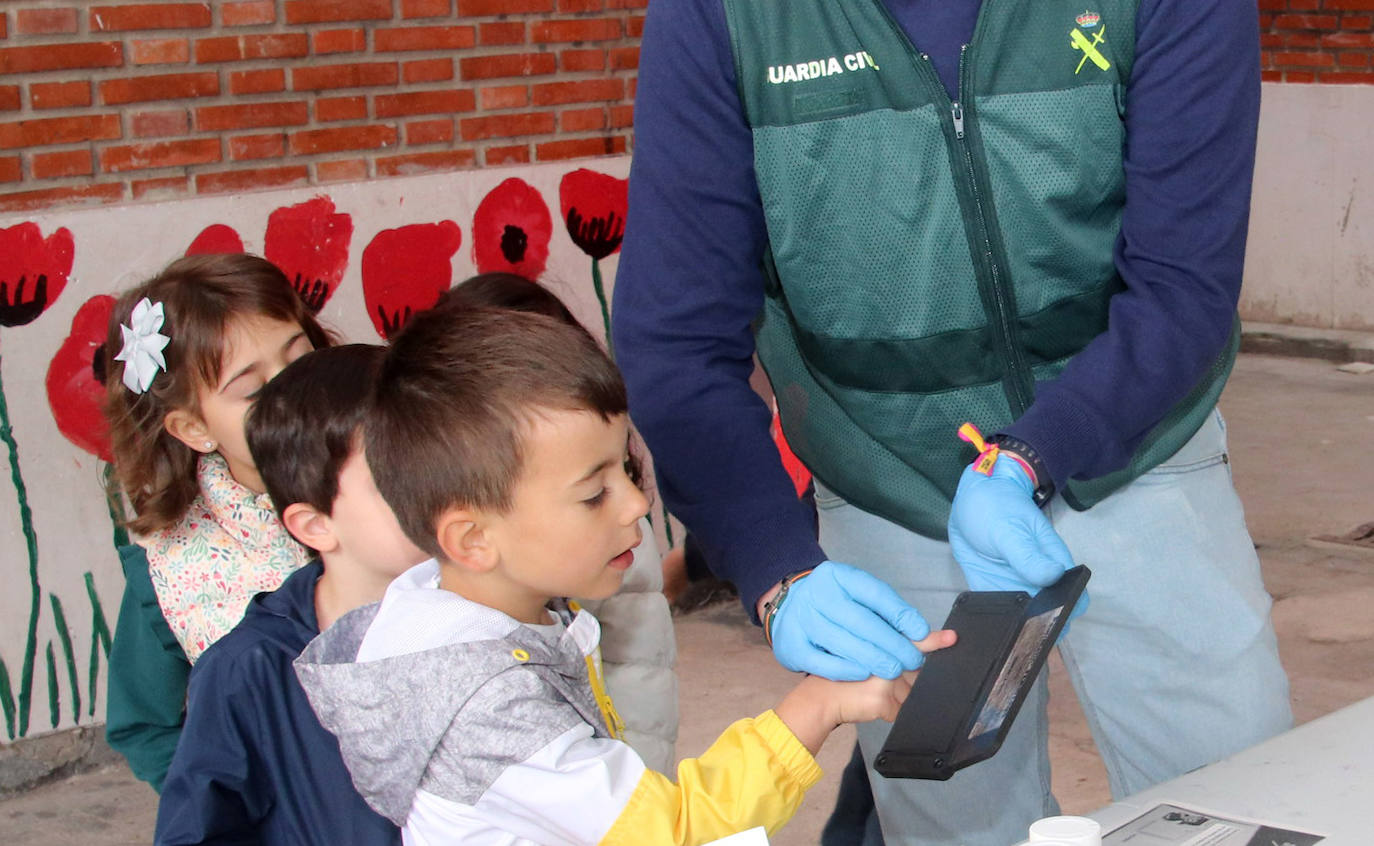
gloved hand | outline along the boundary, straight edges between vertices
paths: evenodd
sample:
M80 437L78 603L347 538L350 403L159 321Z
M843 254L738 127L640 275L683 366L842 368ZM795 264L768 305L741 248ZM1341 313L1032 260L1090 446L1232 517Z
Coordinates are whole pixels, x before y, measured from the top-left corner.
M795 581L773 617L771 632L775 657L784 667L839 681L859 681L874 675L893 680L904 671L919 668L924 657L912 642L926 639L931 629L919 612L904 601L889 585L860 569L832 561L825 561L805 577Z
M991 477L978 472L971 466L965 469L959 483L948 523L948 532L952 553L963 571L971 589L977 591L1024 591L1032 595L1058 580L1064 572L1074 566L1071 554L1042 511L1032 502L1033 484L1025 470L1012 458L1002 454L995 463ZM1086 606L1086 593L1076 610L1080 613Z

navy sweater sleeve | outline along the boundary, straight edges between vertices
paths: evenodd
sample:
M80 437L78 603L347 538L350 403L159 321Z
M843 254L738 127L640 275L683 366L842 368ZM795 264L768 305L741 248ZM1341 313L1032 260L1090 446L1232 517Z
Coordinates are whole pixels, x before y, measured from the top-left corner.
M735 87L733 61L720 0L654 0L648 12L641 48L635 119L636 143L630 178L628 222L614 292L613 329L618 362L626 377L632 417L654 456L656 481L667 505L697 537L712 570L735 583L750 614L759 596L788 573L812 567L823 560L806 507L799 502L768 433L771 412L749 385L755 347L750 324L763 303L761 261L766 237L753 168L752 140Z
M259 826L271 807L271 786L264 772L254 772L254 744L264 733L256 723L262 716L266 694L258 692L281 681L255 670L252 653L245 658L219 650L206 653L191 674L186 724L167 776L158 810L155 841L160 846L178 846L182 844L248 844L262 842Z
M1127 288L1111 300L1108 329L1075 357L1057 381L1039 386L1034 404L1006 430L1040 450L1058 486L1071 477L1094 478L1125 466L1144 434L1196 385L1229 339L1241 284L1259 109L1259 60L1257 8L1251 0L1144 0L1137 13L1137 52L1126 96L1126 205L1114 259Z

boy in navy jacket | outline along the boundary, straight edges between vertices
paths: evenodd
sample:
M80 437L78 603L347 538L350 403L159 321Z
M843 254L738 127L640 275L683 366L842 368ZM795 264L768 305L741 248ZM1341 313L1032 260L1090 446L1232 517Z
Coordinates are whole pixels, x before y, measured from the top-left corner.
M156 829L156 844L244 842L291 844L399 844L398 829L368 807L351 783L335 738L319 724L291 666L305 645L346 611L380 599L393 577L427 557L408 541L376 489L362 451L360 426L368 406L383 348L351 344L315 351L292 363L265 387L247 421L247 435L255 463L286 527L297 540L319 553L317 559L291 575L277 591L256 595L239 625L204 654L191 675L185 726L163 788Z

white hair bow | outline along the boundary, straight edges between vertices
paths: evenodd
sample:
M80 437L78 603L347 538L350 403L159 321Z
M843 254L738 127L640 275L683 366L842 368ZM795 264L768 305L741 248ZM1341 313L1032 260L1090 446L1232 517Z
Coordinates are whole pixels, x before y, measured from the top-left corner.
M130 324L120 324L123 343L121 351L115 356L115 360L125 362L122 381L129 390L140 395L149 389L159 369L166 371L167 367L162 351L170 341L169 337L158 332L164 321L163 303L152 303L146 296L133 309Z

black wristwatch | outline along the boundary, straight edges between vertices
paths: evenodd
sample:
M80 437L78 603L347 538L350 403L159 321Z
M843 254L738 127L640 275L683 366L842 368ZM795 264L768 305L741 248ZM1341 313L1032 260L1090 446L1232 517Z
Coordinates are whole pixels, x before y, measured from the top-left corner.
M1035 504L1042 508L1054 497L1055 489L1052 479L1043 459L1036 450L1024 441L1006 434L997 434L991 440L998 445L999 450L1010 453L1021 459L1031 471L1035 486L1032 494Z

